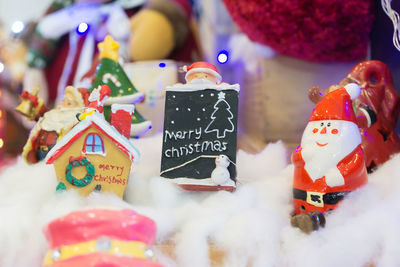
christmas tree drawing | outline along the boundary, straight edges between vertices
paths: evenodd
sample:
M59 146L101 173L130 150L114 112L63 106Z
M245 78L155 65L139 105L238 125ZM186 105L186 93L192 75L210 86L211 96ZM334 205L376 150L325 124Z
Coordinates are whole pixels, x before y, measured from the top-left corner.
M217 138L225 138L226 132L234 132L234 124L232 123L233 115L230 109L230 105L226 102L225 98L225 94L221 91L218 95L218 99L214 107L214 111L211 115L211 121L205 129L205 133L209 133L215 131L217 134Z
M99 57L100 59L100 63L97 67L94 81L92 85L91 90L101 85L107 85L111 88L111 93L104 107L104 114L106 119L110 122L111 110L111 104L117 103L122 104L136 104L144 98L144 95L137 90L130 80L121 66L118 62L119 55L118 54L119 43L115 42L112 37L108 35L103 42L98 45L100 53ZM151 129L151 122L142 117L140 113L135 108L131 121L132 126L131 129L131 136L138 137Z

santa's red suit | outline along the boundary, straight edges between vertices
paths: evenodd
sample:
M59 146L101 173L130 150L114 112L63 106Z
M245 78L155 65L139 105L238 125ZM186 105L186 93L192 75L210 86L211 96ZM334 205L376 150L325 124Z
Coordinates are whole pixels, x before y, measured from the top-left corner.
M308 124L319 125L314 127L307 127L303 135L311 136L309 140L315 138L317 144L315 153L318 153L318 149L323 150L326 144L322 144L318 143L318 135L336 135L337 140L356 140L353 142L348 142L344 144L345 148L340 148L340 144L336 144L334 150L340 152L346 149L350 151L330 167L326 167L326 171L320 176L316 177L309 174L306 167L307 160L305 160L303 145L309 146L309 143L303 144L296 149L292 155L292 160L295 170L294 170L293 193L295 212L296 214L307 213L313 211L325 212L334 209L346 194L354 190L367 183L367 171L365 165L364 155L361 146L361 138L356 123L356 118L352 106L352 100L358 96L360 90L358 86L358 95L352 91L355 84L351 84L326 95L316 107L313 112ZM323 165L326 161L332 160L335 156L328 153L322 154L327 158L317 157L311 163ZM333 185L326 180L327 174L331 171L337 171L339 182ZM328 129L331 123L346 124L345 127L354 126L351 131L343 127L338 129L332 127ZM308 170L319 169L311 166ZM342 184L339 179L343 179Z

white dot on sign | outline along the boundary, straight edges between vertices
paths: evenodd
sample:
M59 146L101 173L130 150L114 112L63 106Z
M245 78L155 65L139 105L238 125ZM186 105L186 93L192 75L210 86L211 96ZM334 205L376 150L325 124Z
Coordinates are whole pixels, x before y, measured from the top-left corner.
M179 108L177 106L176 111L179 111Z
M171 124L174 124L174 121L171 121Z
M212 93L209 95L214 96L214 94Z
M202 111L206 111L205 107L204 109L203 107Z
M186 109L189 111L191 111L191 109L189 108Z
M25 26L23 22L21 21L16 21L12 24L11 29L11 31L16 34L21 33L23 30Z
M202 95L201 93L201 97L204 97L203 93Z
M171 97L176 98L176 96L174 95Z
M200 121L202 119L198 118L197 117L197 121Z
M4 68L5 68L3 63L1 61L0 63L0 72L1 74L4 70Z

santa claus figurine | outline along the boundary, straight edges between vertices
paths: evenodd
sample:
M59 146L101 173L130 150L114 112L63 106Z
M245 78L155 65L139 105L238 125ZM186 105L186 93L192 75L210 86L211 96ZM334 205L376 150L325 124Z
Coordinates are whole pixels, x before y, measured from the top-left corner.
M356 65L346 77L341 81L339 85L332 85L326 90L316 87L310 88L309 97L315 104L327 93L344 86L349 83L357 83L361 88L361 95L352 103L355 110L358 124L362 139L362 148L365 153L367 170L371 172L379 165L387 161L394 154L400 152L400 139L395 130L400 110L400 98L394 87L391 72L387 65L380 61L374 60L362 62Z
M65 90L63 102L59 103L56 108L49 110L43 105L43 100L36 96L36 93L30 93L24 90L23 95L24 101L17 109L23 104L26 103L27 109L21 108L19 111L31 119L36 119L38 121L32 130L28 139L23 149L22 156L28 164L33 164L37 163L45 158L47 154L56 143L58 138L62 136L70 130L78 121L76 115L83 112L88 102L88 97L89 91L86 89L78 89L69 85ZM41 103L42 107L38 104L35 108L35 103Z
M317 228L320 217L316 215L335 209L345 195L367 183L367 170L365 166L364 154L361 145L361 136L356 121L356 117L353 110L352 101L360 95L360 87L353 82L343 87L327 94L316 106L302 137L301 144L292 155L292 161L295 167L294 174L293 190L294 206L296 215L304 214L311 219L310 223L314 225L317 217ZM296 225L300 219L295 216L291 223L302 228L301 225ZM313 211L313 215L309 216Z
M189 66L184 66L182 70L186 72L185 78L186 82L192 84L220 84L222 79L222 78L217 69L213 64L206 62L201 62L203 61L199 62L195 62Z

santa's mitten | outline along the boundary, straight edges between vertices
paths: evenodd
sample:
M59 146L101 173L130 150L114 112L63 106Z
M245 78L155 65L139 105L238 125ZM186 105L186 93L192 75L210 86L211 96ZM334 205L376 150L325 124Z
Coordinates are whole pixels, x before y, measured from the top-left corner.
M330 187L334 187L341 186L345 184L344 178L343 176L337 168L332 168L326 173L325 178L326 184Z

